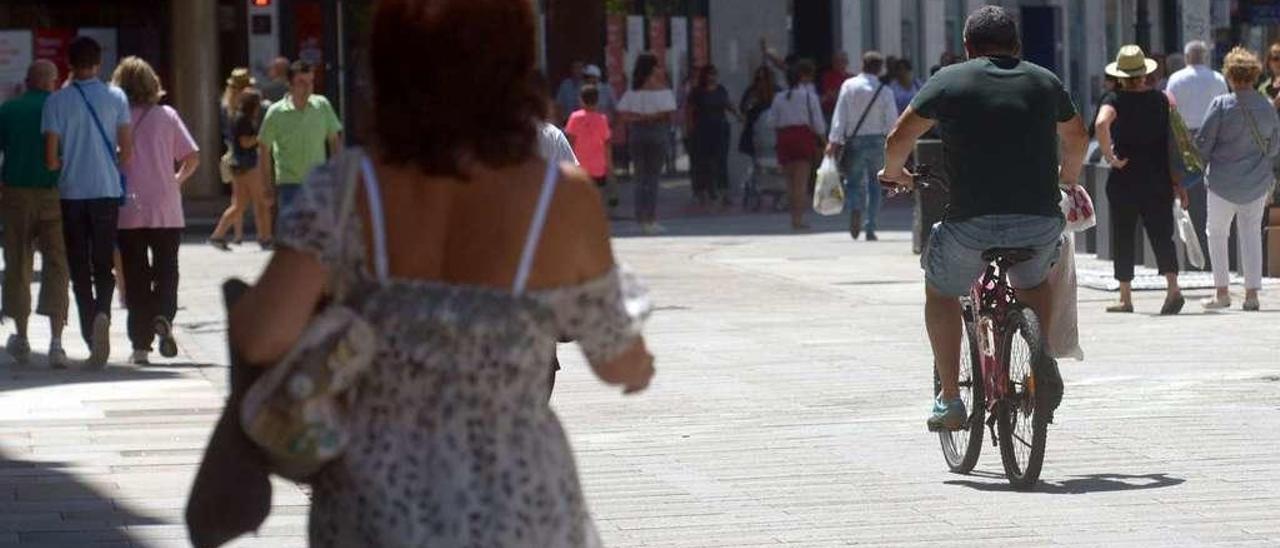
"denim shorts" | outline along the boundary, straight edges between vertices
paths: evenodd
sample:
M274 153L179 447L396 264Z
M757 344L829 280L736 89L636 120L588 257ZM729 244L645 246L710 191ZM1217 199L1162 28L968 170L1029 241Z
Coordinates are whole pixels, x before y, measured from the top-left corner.
M1016 265L1009 270L1010 284L1017 289L1027 289L1039 286L1046 280L1051 268L1058 258L1065 222L1061 217L1011 214L980 216L956 222L941 222L933 227L928 246L920 259L928 286L942 295L957 297L967 295L971 286L984 271L988 263L982 260L983 252L993 248L1027 248L1034 251L1034 256L1029 260Z

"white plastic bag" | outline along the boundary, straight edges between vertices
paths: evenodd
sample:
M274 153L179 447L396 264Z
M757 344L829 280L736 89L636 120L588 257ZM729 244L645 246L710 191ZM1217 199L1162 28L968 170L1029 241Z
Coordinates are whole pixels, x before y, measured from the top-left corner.
M1185 246L1187 259L1190 264L1197 268L1203 268L1205 263L1203 250L1188 211L1182 208L1180 200L1175 199L1173 207L1175 222L1177 229L1177 236Z
M1096 226L1096 217L1093 203L1090 196L1083 186L1077 185L1068 189L1061 191L1062 197L1060 201L1060 206L1065 220L1068 232L1080 232Z
M817 171L817 178L813 201L813 208L818 214L826 216L837 215L842 212L845 199L844 191L840 175L836 167L834 158L826 156Z
M1051 314L1052 318L1051 330L1047 335L1050 355L1057 359L1068 359L1083 360L1083 352L1079 345L1077 309L1077 281L1075 265L1075 237L1073 231L1067 230L1064 236L1059 258L1049 275L1048 282L1052 300Z

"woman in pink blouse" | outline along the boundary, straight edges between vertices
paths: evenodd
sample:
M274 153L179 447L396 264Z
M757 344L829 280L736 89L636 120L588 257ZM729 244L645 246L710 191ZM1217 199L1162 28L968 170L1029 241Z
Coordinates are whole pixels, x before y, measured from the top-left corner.
M135 148L133 158L124 168L128 183L126 199L119 216L118 246L123 265L128 313L127 327L133 350L130 363L147 365L153 342L158 338L161 356L175 357L178 349L172 334L172 324L177 308L178 276L178 252L185 223L181 199L181 184L192 176L198 164L198 147L176 111L159 103L164 92L152 67L142 59L132 56L123 60L113 73L113 84L121 88L129 99Z

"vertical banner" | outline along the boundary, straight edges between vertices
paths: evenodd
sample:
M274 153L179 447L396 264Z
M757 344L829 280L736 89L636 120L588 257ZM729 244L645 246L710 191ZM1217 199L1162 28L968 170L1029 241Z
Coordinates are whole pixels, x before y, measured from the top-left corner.
M621 97L626 88L624 75L626 71L625 36L626 21L625 16L617 14L607 15L606 24L606 70L609 84L613 87L614 97Z
M102 66L99 75L102 80L109 82L118 63L119 53L118 55L117 32L115 28L100 28L86 27L78 29L78 36L88 37L96 41L102 47Z
M644 51L645 45L644 16L627 16L626 53L626 67L633 67L635 60L640 52Z
M33 62L33 36L30 31L22 30L14 31L0 31L0 103L22 92L28 66Z
M691 36L691 42L692 64L695 66L704 66L710 63L709 35L708 28L708 21L706 17L694 17L692 21Z
M670 52L668 56L668 62L673 68L673 80L680 81L686 70L691 76L695 74L696 65L690 68L688 52L688 20L684 17L672 17L669 22L670 28Z
M58 68L60 84L69 77L69 69L67 56L69 45L75 34L74 30L63 28L38 28L35 33L34 44L34 58L52 61Z

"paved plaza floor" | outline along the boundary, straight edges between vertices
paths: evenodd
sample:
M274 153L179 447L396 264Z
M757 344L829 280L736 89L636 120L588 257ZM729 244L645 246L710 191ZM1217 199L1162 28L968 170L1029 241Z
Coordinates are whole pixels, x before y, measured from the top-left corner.
M922 279L905 231L884 231L880 242L851 242L836 220L822 220L813 233L791 234L782 215L691 217L670 222L665 237L639 238L629 223L619 223L615 252L650 284L657 308L646 333L659 371L649 392L628 398L596 381L575 347L561 347L564 366L552 403L570 435L596 522L608 546L842 546L851 544L985 546L1008 542L1022 544L1280 546L1280 289L1264 295L1262 313L1204 312L1193 301L1180 317L1157 317L1161 294L1139 293L1136 315L1109 315L1101 311L1114 294L1080 290L1080 326L1086 361L1063 363L1067 395L1050 432L1041 488L1033 493L1011 491L1004 480L997 449L988 445L973 475L948 474L936 438L923 428L931 397L930 357L922 325ZM113 364L105 372L47 372L41 357L24 369L0 356L0 546L186 546L182 513L188 489L225 393L225 331L218 286L228 276L254 277L268 255L246 248L227 254L194 243L183 247L179 358L143 368L120 365L128 355L122 310L117 320ZM273 514L259 535L234 546L305 546L307 499L301 488L279 481ZM88 355L76 332L65 337L73 358ZM33 347L47 346L47 327L33 321ZM890 211L886 221L902 227L903 211Z

